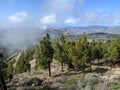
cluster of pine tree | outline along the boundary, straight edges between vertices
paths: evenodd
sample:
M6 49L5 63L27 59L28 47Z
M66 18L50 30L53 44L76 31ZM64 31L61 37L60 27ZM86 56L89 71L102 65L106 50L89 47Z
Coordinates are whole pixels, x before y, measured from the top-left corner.
M85 33L76 41L66 41L64 35L62 35L58 38L54 39L54 41L50 39L50 37L48 33L47 35L40 40L39 45L37 45L35 50L29 50L21 53L21 55L19 59L16 63L16 67L14 69L13 67L13 63L15 62L9 62L6 69L7 77L12 78L13 74L18 74L23 72L30 71L30 66L29 61L33 58L37 59L36 60L35 69L38 70L39 68L42 69L48 69L49 71L49 76L51 76L51 67L52 59L58 60L61 64L61 71L64 71L64 67L65 63L68 67L69 68L74 68L77 70L82 70L84 73L84 71L88 66L91 72L91 68L92 64L95 64L99 66L101 62L104 62L104 64L113 67L117 64L118 65L120 65L120 39L112 40L110 40L110 39L105 42L97 41L93 40L90 42L87 41L87 37ZM33 56L34 54L34 58ZM96 62L97 60L97 64Z
M41 69L48 69L49 71L49 76L51 76L51 67L52 59L54 59L61 63L61 71L64 71L64 67L65 63L68 67L69 68L74 68L77 70L81 70L84 72L85 69L89 67L90 72L92 70L91 67L94 64L100 66L101 62L105 65L107 65L111 67L114 67L115 65L120 66L120 38L113 40L108 39L106 42L97 41L93 40L90 42L87 41L87 37L85 33L76 41L66 41L66 40L63 34L58 38L54 39L54 41L50 39L49 33L41 39L39 43L36 47L35 50L29 50L22 52L20 57L18 61L17 61L15 66L13 69L14 60L7 63L7 64L3 62L0 62L0 67L3 70L0 69L1 75L3 75L4 75L4 77L11 79L15 73L16 74L23 73L23 72L30 71L31 65L30 67L29 61L33 59L34 58L36 59L36 63L35 68L36 70L40 68ZM4 78L2 77L1 76L0 80L2 80L3 86L6 87L4 83ZM0 55L1 59L3 57L1 53ZM2 74L2 70L4 73ZM97 60L97 64L96 62Z
M4 62L0 62L0 64L4 72L4 74L3 75L10 79L12 78L14 74L17 74L22 73L30 70L31 65L30 67L29 61L33 59L35 56L36 62L35 69L48 69L49 71L49 76L51 76L51 66L52 60L53 58L57 60L61 63L61 71L65 71L63 67L65 64L68 65L68 68L74 68L77 70L81 70L84 72L85 69L89 67L90 72L92 64L95 64L99 66L101 62L104 62L104 65L107 65L113 67L116 65L120 66L120 38L119 38L115 40L110 40L110 39L105 42L97 41L93 40L90 42L87 41L87 37L85 33L76 41L66 41L66 40L63 34L58 38L53 41L50 38L49 34L45 34L47 35L41 40L40 39L39 45L37 45L35 50L28 50L24 52L22 52L20 57L18 61L16 63L16 67L13 68L14 61L11 61L6 64ZM3 82L4 87L5 86L4 84L4 80L5 79L1 78ZM2 58L2 54L0 54L1 59ZM2 76L1 70L0 73ZM97 64L96 62L97 60Z
M24 73L22 72L30 71L31 66L30 66L29 62L33 57L33 55L34 51L32 50L28 50L26 51L21 53L21 55L19 59L16 63L15 72L15 74Z
M14 60L7 62L8 63L3 66L7 65L6 66L5 70L4 74L5 72L5 77L8 79L12 79L13 75L15 74L19 74L25 72L30 71L31 66L30 66L29 62L33 57L33 55L34 51L32 50L29 50L22 52L20 58L19 56L19 60L17 60L17 62L14 61ZM14 67L12 66L16 63L16 65L15 66L17 67Z
M80 69L81 71L82 69L83 73L86 67L86 66L90 66L89 67L91 71L91 66L93 62L97 60L97 65L99 66L101 61L104 61L106 65L110 65L112 68L115 64L119 64L120 66L120 39L114 40L108 40L105 42L97 41L93 40L90 42L87 41L87 37L85 33L76 41L66 41L64 35L56 39L52 42L51 40L50 42L50 37L48 33L42 40L41 40L39 45L36 48L35 54L36 62L36 69L40 68L38 67L45 69L49 68L49 74L51 77L50 64L51 63L53 58L57 60L61 63L61 71L63 71L63 65L66 64L67 64L69 68L74 68L78 70Z
M2 87L3 85L4 90L7 90L5 83L5 80L9 81L13 78L14 74L18 74L28 71L30 71L30 67L31 69L29 62L32 58L33 60L34 49L32 50L27 50L21 53L21 57L20 55L19 60L17 60L17 62L14 60L12 60L7 62L3 62L5 61L1 59L3 58L4 60L3 55L4 54L0 53L0 86L2 83ZM16 67L13 67L16 62L16 66L15 64Z

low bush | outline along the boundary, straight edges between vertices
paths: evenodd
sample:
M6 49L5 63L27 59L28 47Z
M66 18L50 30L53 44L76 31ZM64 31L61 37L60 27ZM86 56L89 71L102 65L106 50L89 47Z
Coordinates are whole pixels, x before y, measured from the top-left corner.
M118 82L114 82L110 84L111 88L114 89L120 89L120 81Z

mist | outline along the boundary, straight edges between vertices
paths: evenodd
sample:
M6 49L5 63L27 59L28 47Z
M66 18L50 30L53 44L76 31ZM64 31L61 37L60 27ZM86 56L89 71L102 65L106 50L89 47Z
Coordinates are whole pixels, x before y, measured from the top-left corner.
M25 50L29 48L33 47L37 44L38 44L40 39L44 36L47 31L46 31L48 27L51 28L60 28L65 26L64 21L65 17L64 16L65 13L73 13L74 4L76 0L52 0L52 2L49 1L51 0L45 0L43 4L38 8L40 12L37 13L37 18L36 15L32 16L26 11L22 11L14 13L11 15L7 17L7 19L1 21L0 24L0 47L3 48L7 49L7 53L9 54L14 52L17 51ZM51 32L52 37L55 37L54 32L55 31ZM12 2L14 6L14 1L12 1ZM41 12L42 11L44 12Z
M31 11L31 7L30 9L26 8L29 10L23 9L22 11L18 10L17 9L15 13L10 12L12 13L4 19L0 20L0 46L7 49L8 52L12 52L15 50L24 50L38 44L39 39L44 36L47 29L50 28L56 28L73 27L85 26L96 25L116 25L120 25L120 13L118 9L118 11L110 12L98 12L90 10L91 11L85 11L84 9L86 1L84 0L43 0L42 4L38 4L37 8L34 9L38 12L35 12L35 14L33 10L32 14L29 12L28 11ZM9 1L9 3L11 2L10 6L14 6L15 2L15 0L11 0L13 1ZM69 31L75 33L77 32L74 30ZM78 6L75 8L76 4ZM54 32L55 31L51 32L54 33ZM53 34L52 34L53 36L55 35ZM27 3L26 5L28 5Z
M40 30L39 28L11 28L7 29L3 29L5 30L1 29L0 32L0 47L6 49L7 54L9 55L17 51L19 51L29 49L33 47L37 44L38 44L40 39L42 38L45 33L44 34L44 30Z

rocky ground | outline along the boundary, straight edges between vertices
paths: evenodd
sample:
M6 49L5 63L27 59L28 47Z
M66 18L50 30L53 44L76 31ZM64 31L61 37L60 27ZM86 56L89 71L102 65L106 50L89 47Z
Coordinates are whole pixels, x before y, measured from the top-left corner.
M30 78L30 74L27 75L26 73L23 73L13 78L13 80L6 86L8 86L10 90L13 89L22 90L26 90L27 87L27 90L55 90L120 90L120 88L116 89L115 89L111 87L111 83L118 82L119 82L119 77L114 76L114 75L109 78L110 77L105 76L101 76L95 73L79 74L75 75L71 75L71 76L62 74L59 76L52 77L48 78L45 79L34 76L35 77ZM48 89L41 89L39 88L44 88L45 87Z
M88 70L87 68L85 73L80 72L82 71L68 70L67 66L64 66L64 72L61 72L61 65L57 60L53 60L53 62L51 64L52 77L48 77L48 70L40 70L36 71L34 70L35 64L35 59L34 59L30 61L31 67L31 72L22 73L14 76L13 78L7 85L9 89L10 90L120 90L120 68L115 68L111 69L110 67L102 66L98 66L100 67L93 65L92 68L92 72L89 72L89 67ZM17 61L20 56L20 54L17 55L12 57L12 58L14 57L16 61ZM17 64L14 64L14 68L15 66Z
M57 64L57 62L53 62L55 63L52 63L52 67L54 67L54 69L52 69L52 77L48 77L48 73L47 69L45 72L44 70L28 72L19 74L20 75L15 75L11 82L8 84L7 85L9 88L11 90L11 89L16 90L120 90L120 68L117 68L111 69L107 67L102 66L98 68L95 69L94 65L93 67L93 71L96 71L98 69L102 71L98 73L94 72L90 73L84 73L84 74L80 72L71 71L69 72L66 67L63 73L62 71L61 73L60 68L55 68L55 67ZM116 83L118 84L113 84ZM105 72L102 72L103 71Z

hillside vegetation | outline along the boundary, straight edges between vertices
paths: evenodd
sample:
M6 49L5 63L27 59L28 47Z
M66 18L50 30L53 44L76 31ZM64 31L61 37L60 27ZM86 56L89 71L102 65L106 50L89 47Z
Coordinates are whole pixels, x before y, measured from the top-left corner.
M41 78L42 76L41 75L45 76L45 78L41 81L42 83L45 79L46 78L53 78L58 76L64 73L65 74L73 74L70 72L75 72L77 76L77 73L84 73L93 72L98 73L103 75L108 69L105 69L101 71L101 65L104 66L111 67L109 68L119 67L120 65L120 40L119 38L115 39L111 39L109 38L103 42L100 40L97 41L95 40L88 41L87 35L84 32L79 38L75 38L78 40L66 40L66 36L62 35L58 38L54 39L53 42L50 38L50 35L48 34L41 39L39 43L34 49L28 50L21 52L18 58L12 58L6 62L2 62L2 66L4 74L4 78L5 78L7 83L11 82L14 78L16 76L22 73L29 72L29 73L38 72L43 74L38 74ZM51 70L51 65L53 71L53 61L57 61L58 63L54 68L60 67L60 72L54 71L58 73L54 74L53 74ZM39 83L35 84L36 85L41 85L39 82L41 82L37 79L34 80ZM34 62L35 65L32 66L31 61L35 61ZM27 84L27 86L32 85L34 84L34 82L31 84ZM93 67L93 66L97 67L96 69L94 68ZM114 84L110 84L112 85L113 88L114 86ZM74 83L74 81L71 81L71 83ZM89 90L93 90L95 89L91 89ZM28 82L25 83L29 83L29 80ZM70 84L67 82L66 82L66 83ZM47 73L48 70L48 75ZM67 87L66 85L65 88Z

